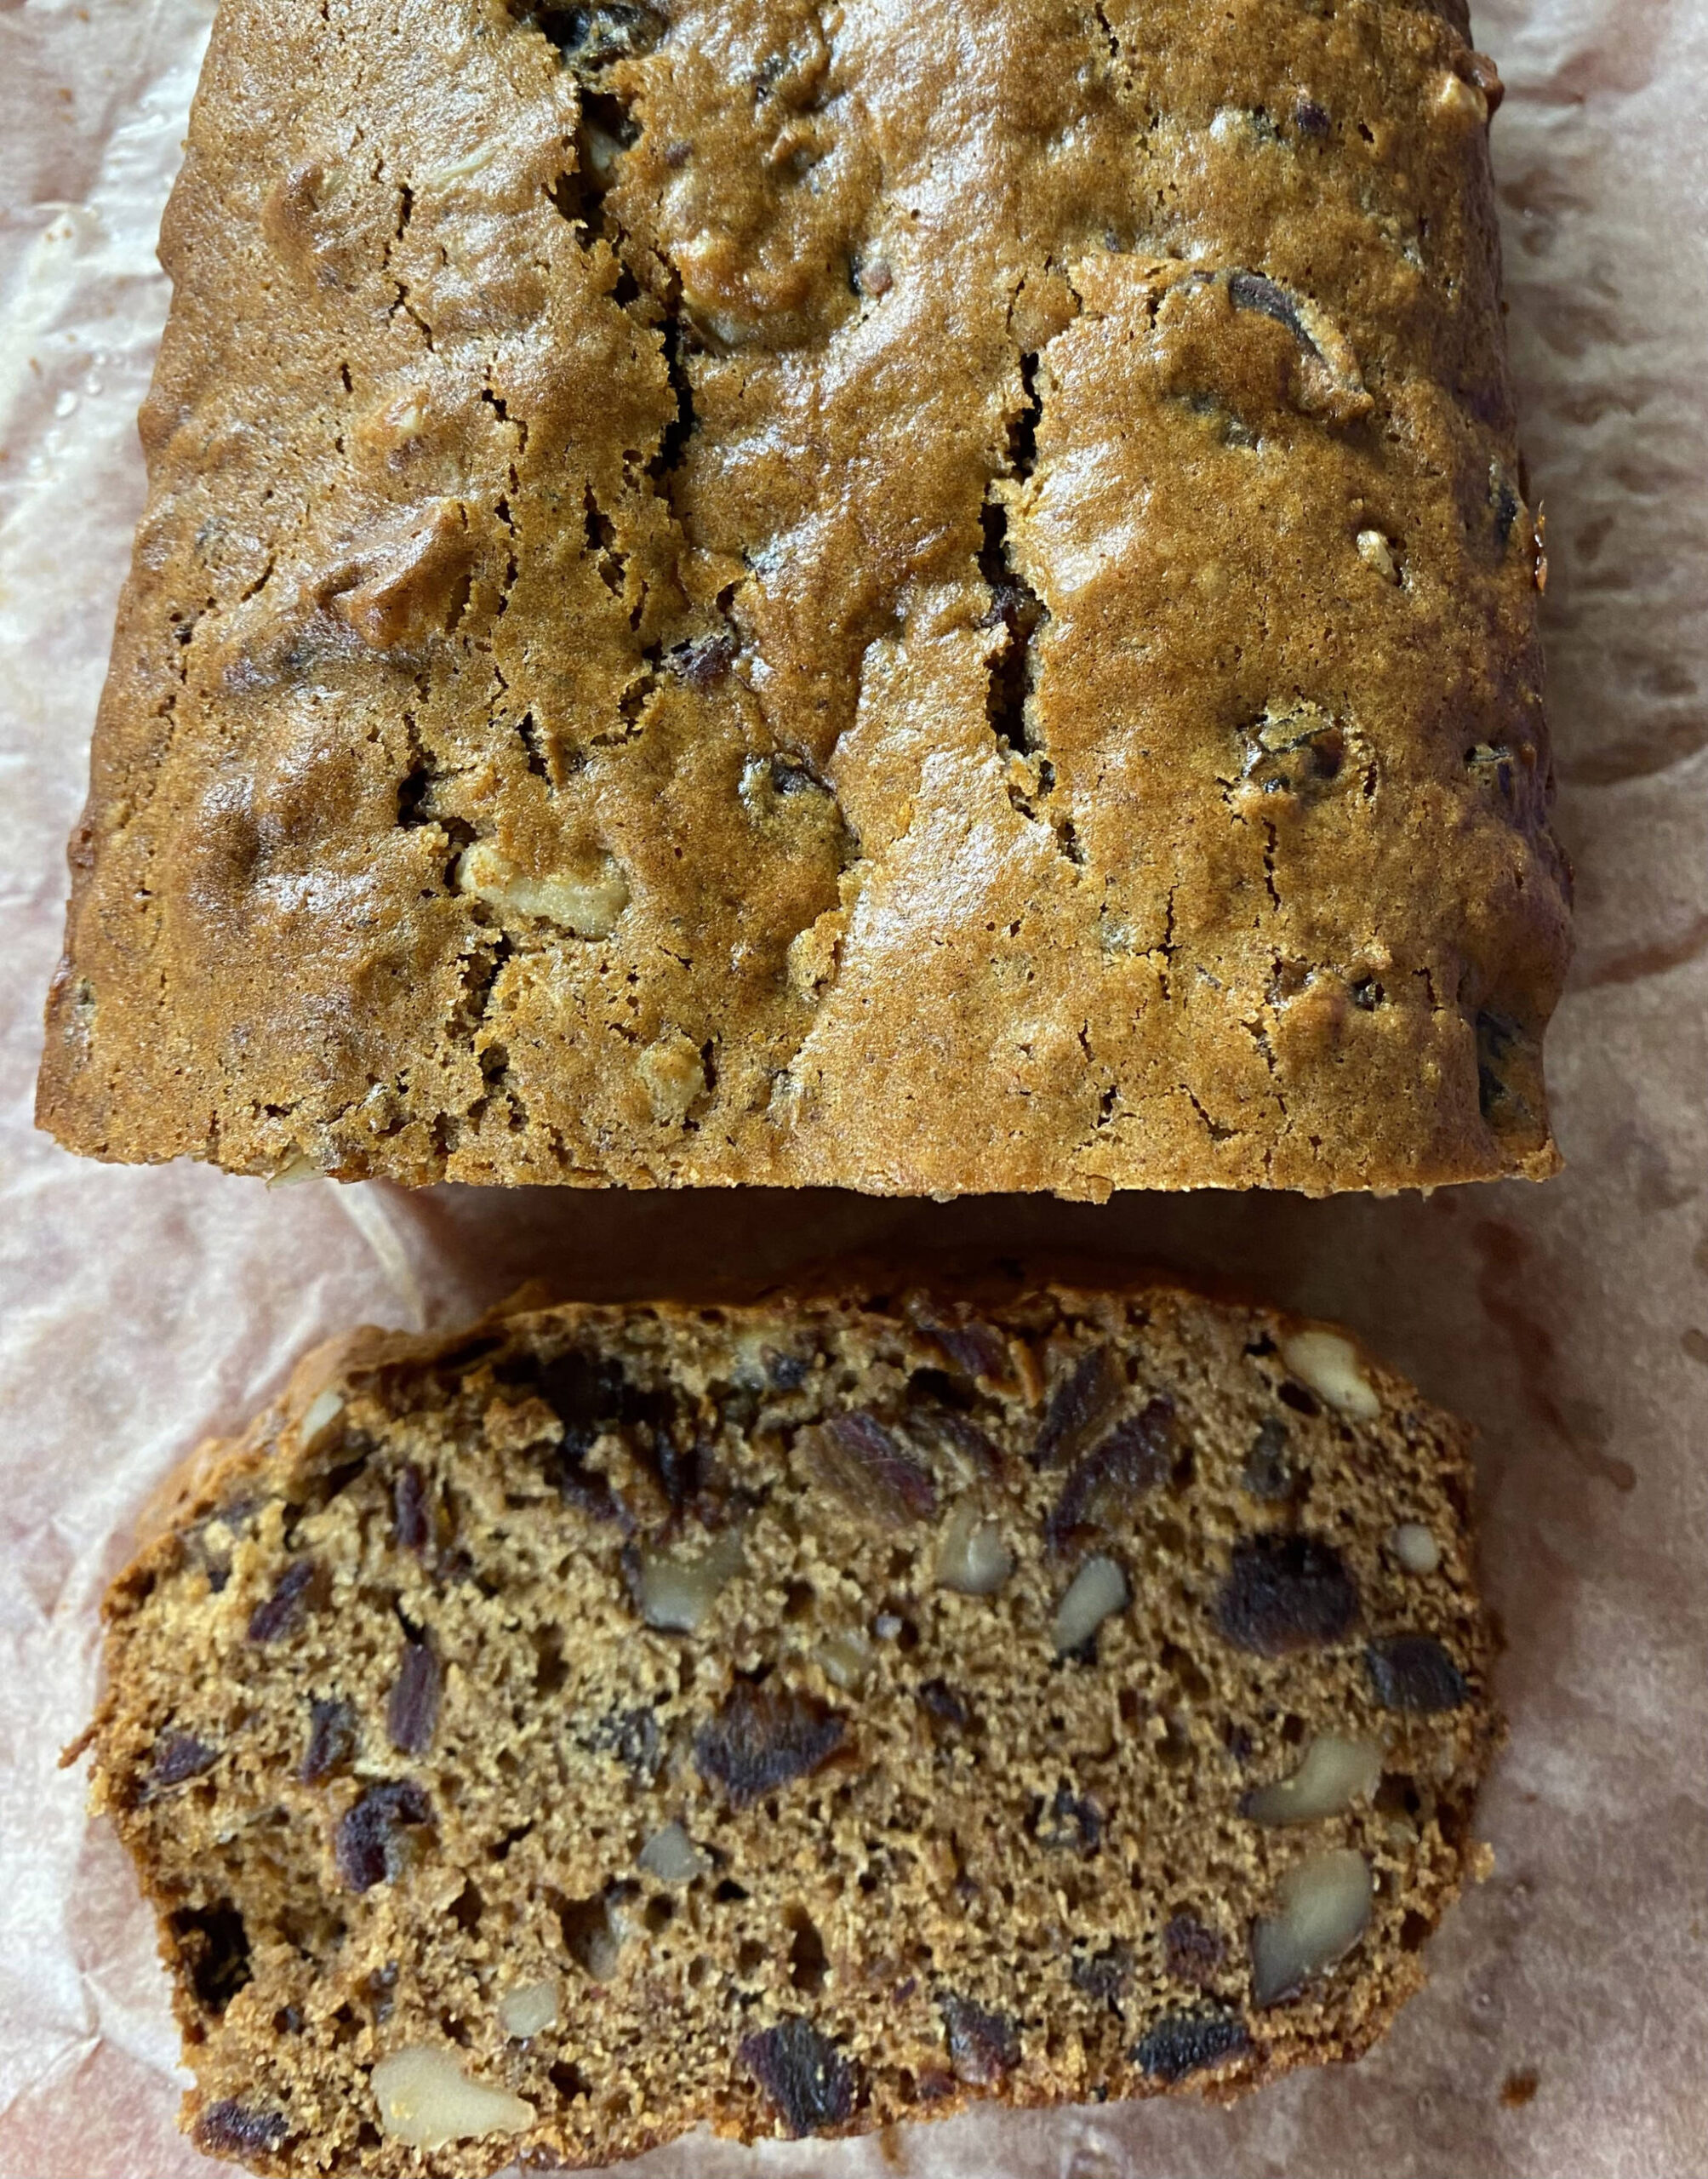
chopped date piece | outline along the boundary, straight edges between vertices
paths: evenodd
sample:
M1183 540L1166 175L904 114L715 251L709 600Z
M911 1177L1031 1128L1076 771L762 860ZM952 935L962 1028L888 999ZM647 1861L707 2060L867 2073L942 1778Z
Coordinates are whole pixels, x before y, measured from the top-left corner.
M1190 1913L1180 1913L1172 1917L1164 1929L1164 1956L1169 1975L1201 1987L1212 1982L1223 1965L1225 1949L1222 1937Z
M953 1370L966 1377L1000 1384L1010 1381L1014 1374L1007 1338L996 1327L963 1313L954 1321L946 1321L921 1313L916 1318L921 1328L937 1343Z
M1070 1970L1072 1984L1085 1994L1118 2010L1118 2001L1130 1981L1134 1960L1130 1947L1118 1941L1096 1953L1077 1953Z
M568 65L579 73L594 72L618 60L637 57L653 49L665 26L659 12L634 0L603 0L601 5L563 5L550 0L538 12L539 26Z
M887 1527L897 1527L934 1518L937 1509L937 1488L928 1469L900 1445L893 1434L865 1410L832 1413L820 1424L804 1427L797 1440L814 1478L844 1501L854 1511L871 1516Z
M207 1907L180 1909L171 1916L169 1928L198 2005L211 2016L222 2015L232 1998L252 1980L249 1940L242 1913L227 1899Z
M1035 1832L1041 1844L1054 1850L1075 1851L1088 1857L1097 1851L1101 1843L1104 1820L1102 1809L1092 1797L1077 1795L1066 1782L1060 1784L1052 1801L1046 1806L1041 1804Z
M792 2016L745 2038L739 2047L740 2059L773 2102L790 2134L797 2138L843 2123L853 2112L855 2088L855 2071L846 2057L804 2017Z
M811 1364L807 1358L797 1354L784 1353L767 1348L763 1356L766 1380L771 1389L780 1392L792 1391L798 1388L808 1375Z
M315 1700L311 1704L308 1741L298 1776L302 1783L317 1784L352 1758L357 1744L357 1719L352 1707L340 1698Z
M1173 2014L1163 2016L1140 2039L1129 2055L1145 2076L1172 2083L1250 2049L1250 2040L1242 2020L1232 2014Z
M1262 1656L1279 1657L1341 1639L1354 1624L1358 1612L1358 1594L1352 1578L1333 1547L1301 1534L1266 1533L1242 1541L1233 1548L1231 1570L1214 1604L1215 1618L1222 1633L1235 1646Z
M1248 1455L1242 1475L1242 1488L1252 1496L1264 1502L1282 1501L1292 1496L1296 1482L1288 1460L1288 1428L1282 1419L1270 1415L1261 1422Z
M1229 300L1236 310L1258 312L1282 325L1300 344L1316 352L1316 344L1303 322L1296 299L1278 283L1265 276L1242 270L1230 272L1227 283Z
M169 1788L205 1773L216 1762L218 1751L192 1733L177 1732L167 1735L155 1743L146 1791L150 1794Z
M1366 1665L1377 1700L1386 1708L1427 1714L1454 1710L1470 1701L1470 1688L1459 1667L1438 1639L1421 1634L1404 1633L1373 1641L1366 1649Z
M1034 1450L1034 1461L1040 1466L1054 1465L1069 1456L1081 1438L1101 1419L1118 1389L1108 1349L1099 1346L1085 1353L1053 1389Z
M410 1846L404 1833L428 1824L431 1810L425 1790L413 1780L401 1780L373 1786L350 1808L337 1827L335 1850L339 1870L351 1890L363 1893L382 1882L394 1880L405 1867Z
M726 631L677 646L668 655L665 662L678 678L697 691L705 692L727 677L739 655L739 645L734 635Z
M419 1553L424 1550L430 1539L430 1523L425 1485L420 1468L413 1462L405 1462L399 1469L394 1479L394 1542L397 1547Z
M965 1415L947 1409L934 1412L930 1421L941 1438L968 1458L984 1475L993 1479L1000 1476L1003 1463L1002 1452L986 1433Z
M306 1555L292 1562L282 1575L271 1596L253 1610L248 1625L248 1639L253 1643L267 1643L294 1630L308 1604L310 1589L318 1570L315 1561Z
M1046 1523L1046 1545L1053 1554L1060 1553L1082 1527L1094 1523L1107 1525L1129 1507L1134 1498L1168 1479L1174 1451L1174 1402L1164 1396L1151 1398L1139 1415L1125 1418L1074 1466Z
M412 1755L422 1755L431 1742L437 1724L443 1688L443 1666L427 1642L412 1639L405 1643L398 1673L389 1697L387 1711L387 1735L394 1748Z
M997 2084L1020 2062L1021 2050L1017 2025L1008 2016L986 2010L952 1993L940 1999L952 2068L957 2078L968 2085L988 2087Z
M564 1425L564 1447L580 1455L591 1448L602 1427L621 1420L629 1388L621 1366L611 1358L571 1348L540 1366L538 1381L541 1396Z
M842 1747L846 1721L810 1696L739 1683L716 1716L700 1729L694 1742L695 1763L704 1778L723 1784L734 1806L746 1806L777 1787L814 1771Z
M919 1701L934 1722L953 1734L965 1734L972 1724L972 1714L964 1698L940 1678L921 1684L918 1691Z
M283 2146L290 2130L288 2119L282 2112L248 2106L228 2097L203 2107L194 2119L192 2131L196 2144L208 2153L243 2159L258 2154L275 2154Z

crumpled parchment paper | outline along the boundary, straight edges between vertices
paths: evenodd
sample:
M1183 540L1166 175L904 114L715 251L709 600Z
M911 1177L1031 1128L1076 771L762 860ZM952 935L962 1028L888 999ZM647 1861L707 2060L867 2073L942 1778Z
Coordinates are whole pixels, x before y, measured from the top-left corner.
M1361 2067L1300 2075L1227 2113L1189 2102L962 2120L831 2147L679 2143L637 2167L653 2175L1003 2175L1003 2179L1400 2179L1567 2174L1688 2179L1708 2166L1708 15L1698 0L1488 0L1477 26L1510 88L1494 132L1514 350L1532 485L1549 514L1547 633L1562 831L1579 873L1580 958L1549 1045L1566 1176L1400 1201L1126 1198L1101 1209L1002 1198L943 1206L825 1195L603 1196L264 1187L201 1170L109 1170L70 1159L29 1126L41 998L60 944L64 840L83 796L87 741L143 480L134 425L166 297L151 253L209 14L208 0L0 0L0 883L7 916L0 1041L0 2169L14 2179L170 2179L212 2169L174 2130L175 2039L147 1918L111 1835L84 1824L82 1777L54 1764L90 1707L100 1599L139 1505L170 1463L269 1398L302 1347L355 1320L450 1322L532 1273L589 1296L752 1278L840 1246L1065 1246L1224 1270L1295 1307L1342 1317L1481 1428L1486 1579L1506 1633L1499 1686L1513 1732L1482 1809L1498 1869L1431 1946L1432 1987Z

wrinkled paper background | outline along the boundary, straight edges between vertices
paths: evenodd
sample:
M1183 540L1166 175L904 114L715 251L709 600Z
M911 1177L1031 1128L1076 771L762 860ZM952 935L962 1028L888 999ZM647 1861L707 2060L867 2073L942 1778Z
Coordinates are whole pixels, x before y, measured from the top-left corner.
M140 1502L173 1461L271 1395L299 1349L352 1320L450 1322L532 1272L590 1296L763 1274L839 1245L1066 1244L1226 1269L1298 1307L1342 1316L1481 1428L1486 1573L1507 1638L1499 1683L1513 1733L1483 1807L1499 1867L1431 1947L1432 1987L1361 2067L1300 2075L1227 2113L1189 2102L1013 2117L998 2112L832 2147L680 2145L646 2160L648 2174L1105 2179L1699 2174L1708 2168L1708 11L1700 0L1488 0L1477 23L1510 87L1494 134L1514 349L1533 489L1547 504L1552 576L1545 605L1562 831L1579 874L1580 956L1550 1044L1565 1177L1393 1203L1134 1197L1098 1209L1001 1198L946 1207L821 1195L535 1196L261 1186L198 1170L109 1170L73 1161L30 1129L41 997L60 945L64 839L83 795L87 742L143 478L133 424L167 298L151 251L207 25L209 0L0 0L0 890L6 908L0 1061L0 2172L17 2179L168 2179L212 2170L174 2130L175 2040L149 1926L112 1838L83 1822L82 1776L54 1767L92 1699L99 1599Z

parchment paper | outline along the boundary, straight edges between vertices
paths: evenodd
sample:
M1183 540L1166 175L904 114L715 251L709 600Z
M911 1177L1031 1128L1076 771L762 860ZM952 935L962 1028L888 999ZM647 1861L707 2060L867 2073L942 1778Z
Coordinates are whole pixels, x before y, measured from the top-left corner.
M109 1170L74 1162L29 1129L41 997L60 944L63 842L83 795L87 741L142 483L134 424L166 296L151 253L205 31L209 0L0 0L0 883L7 916L0 1067L0 2172L18 2179L168 2179L211 2170L174 2131L175 2042L150 1929L111 1837L84 1825L82 1777L54 1768L92 1699L98 1602L137 1507L170 1462L269 1397L302 1346L353 1320L448 1322L533 1272L588 1295L753 1277L841 1244L1067 1244L1228 1270L1294 1306L1344 1317L1481 1428L1486 1574L1508 1641L1499 1680L1513 1736L1483 1806L1499 1869L1431 1946L1432 1987L1359 2068L1300 2075L1226 2113L1190 2102L1014 2118L992 2113L833 2148L679 2144L637 2167L657 2179L749 2173L1081 2179L1702 2174L1708 2164L1708 1193L1704 1193L1708 919L1708 11L1699 0L1490 0L1477 23L1510 87L1494 136L1530 480L1549 513L1548 643L1563 832L1579 870L1581 957L1549 1046L1566 1177L1394 1203L1133 1197L1099 1210L1001 1198L949 1207L818 1196L555 1197L262 1187L197 1170Z

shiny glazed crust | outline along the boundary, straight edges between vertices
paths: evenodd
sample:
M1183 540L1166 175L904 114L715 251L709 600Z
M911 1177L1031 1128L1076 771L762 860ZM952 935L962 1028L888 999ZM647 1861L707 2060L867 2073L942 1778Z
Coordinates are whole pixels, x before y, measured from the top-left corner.
M429 1181L836 1184L888 1192L1220 1186L1384 1189L1552 1170L1539 1044L1567 960L1565 866L1552 840L1534 605L1544 569L1520 479L1504 355L1485 123L1499 85L1450 15L1380 0L1320 10L1260 0L968 0L955 8L714 0L513 13L494 0L224 0L162 242L175 301L142 426L151 481L100 720L39 1096L43 1123L89 1155Z

